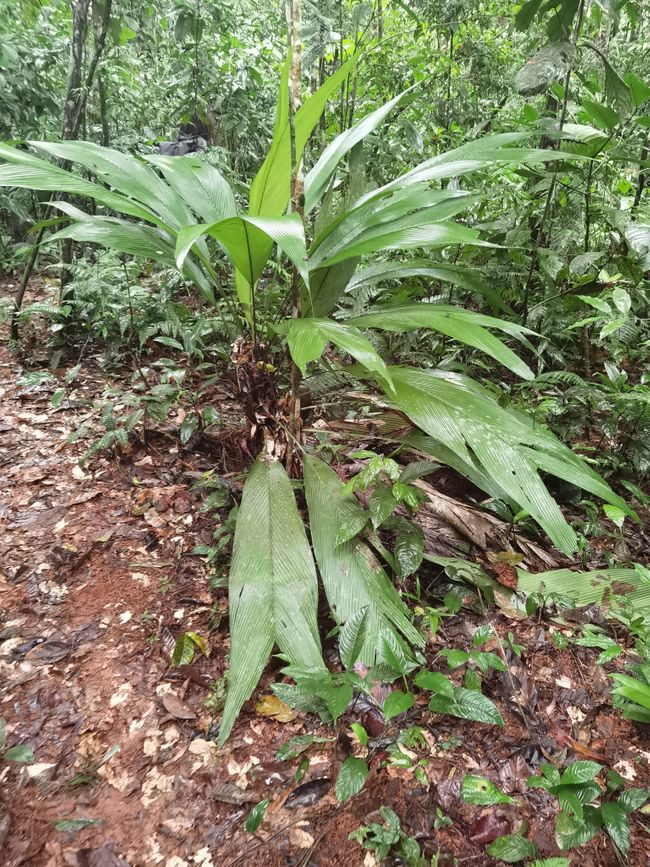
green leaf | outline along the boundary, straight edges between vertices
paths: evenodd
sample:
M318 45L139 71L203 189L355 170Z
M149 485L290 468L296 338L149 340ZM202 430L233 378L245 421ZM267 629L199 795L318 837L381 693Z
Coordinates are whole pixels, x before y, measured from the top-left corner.
M625 117L630 113L632 106L632 97L630 89L621 76L606 58L599 52L600 56L605 68L605 92L608 102L614 104L620 116Z
M77 832L91 826L102 826L106 821L102 819L86 818L74 818L72 819L61 819L55 822L54 825L55 830L66 833Z
M172 665L177 666L188 665L193 661L195 650L195 644L188 633L183 633L176 641L171 659Z
M360 656L366 639L369 607L367 606L357 610L345 623L341 629L339 637L339 651L342 663L346 669L351 669Z
M630 90L633 103L635 108L638 108L650 99L650 87L644 81L637 77L634 73L630 72L626 77L626 82Z
M561 857L554 857L541 860L536 860L530 863L529 867L570 867L569 859Z
M377 528L387 520L392 514L398 502L388 488L379 486L375 488L369 500L368 507L370 514L373 527Z
M415 702L414 695L409 692L403 693L397 689L389 694L384 703L383 710L385 722L405 712L413 706Z
M434 712L446 714L463 719L497 725L504 725L503 718L494 704L487 698L478 692L460 687L454 687L453 698L442 694L434 695L429 702L429 709Z
M438 672L420 671L414 681L417 686L423 689L451 698L454 696L454 687L450 680L444 675Z
M357 723L351 723L350 727L353 732L357 738L361 746L368 746L368 734L365 728L361 725Z
M556 841L560 849L567 850L584 844L593 838L601 828L601 815L600 810L591 806L585 806L582 821L566 812L561 812L557 815L555 833Z
M399 525L394 547L395 562L398 574L401 578L405 578L417 571L422 561L424 553L424 535L421 527L403 519Z
M247 818L245 828L247 832L252 834L256 832L260 826L264 818L267 809L270 803L270 799L264 799L253 807L250 811Z
M603 129L612 130L619 124L620 120L618 113L610 107L604 104L585 97L582 101L583 108L588 115L591 121Z
M314 457L307 455L304 462L305 488L313 546L321 577L334 619L337 624L345 623L359 610L367 609L366 635L360 660L369 667L377 663L382 638L396 629L412 644L422 646L424 640L410 622L407 609L387 576L366 544L355 538L339 545L337 539L342 528L348 525L350 510L356 512L360 509L355 497L342 494L344 486L333 469Z
M627 854L629 850L630 842L630 833L629 822L627 813L620 804L612 802L604 802L601 807L601 812L603 823L610 837L620 852Z
M466 774L463 779L461 793L462 800L477 805L489 805L511 803L516 803L516 800L502 792L497 786L488 779L484 777Z
M561 776L561 785L580 784L590 782L597 776L602 769L602 766L595 762L591 761L577 761L568 767Z
M371 372L376 373L390 383L390 376L384 362L368 339L356 328L350 325L324 319L305 318L289 320L288 325L288 345L293 359L304 374L308 363L320 357L327 343L331 341L342 350L350 355Z
M530 25L537 15L542 4L542 0L526 0L519 9L515 19L515 25L518 30L523 31L527 30Z
M516 863L527 858L536 857L539 853L534 843L519 835L506 835L496 839L487 847L487 851L492 857L507 863Z
M630 813L642 807L650 797L650 790L638 788L633 788L625 791L621 794L617 801L618 805L627 813Z
M30 763L34 761L34 755L32 750L30 747L23 745L18 745L8 749L3 753L2 758L7 761L11 761L19 763Z
M347 321L361 328L375 328L398 332L404 332L419 328L430 328L478 349L491 356L518 375L525 379L535 379L534 374L526 364L500 340L490 333L486 328L493 328L517 334L532 333L526 329L489 316L475 313L459 308L442 304L418 303L368 313Z
M229 185L216 168L201 159L186 156L181 159L175 157L152 155L146 159L160 169L169 184L202 221L211 224L236 216L237 210L234 195Z
M228 691L220 729L220 744L227 739L239 710L257 684L275 642L289 662L325 669L322 661L316 616L317 604L317 580L313 560L288 476L279 461L261 458L253 464L245 484L235 532L229 587L231 648Z
M291 738L280 746L275 754L278 761L290 761L296 758L308 749L315 743L325 743L331 739L319 737L309 734L298 735Z
M562 569L534 574L518 568L518 589L525 594L533 594L542 592L546 595L556 594L570 598L580 606L603 602L614 592L617 585L628 586L624 593L634 608L644 605L644 584L638 573L633 569L614 568L583 572L576 572L570 569Z
M628 314L631 308L631 299L627 291L619 287L618 287L613 290L612 297L614 304L619 311L621 313L625 316Z
M340 769L335 786L335 792L337 800L341 803L344 803L357 794L363 787L368 774L368 767L362 759L354 756L349 756L344 762Z
M359 120L350 128L340 134L324 149L314 167L306 175L304 184L305 198L305 214L309 214L321 198L339 162L351 149L379 126L386 118L391 111L400 104L413 88L405 91L368 115Z

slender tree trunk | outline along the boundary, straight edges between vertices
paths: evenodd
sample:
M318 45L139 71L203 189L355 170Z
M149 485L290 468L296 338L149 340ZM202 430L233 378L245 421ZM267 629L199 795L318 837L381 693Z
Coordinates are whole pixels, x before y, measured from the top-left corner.
M71 141L77 137L80 120L79 107L81 103L81 91L84 51L87 31L90 0L78 0L73 6L73 20L67 78L67 93L64 111L63 138Z
M102 132L101 137L101 145L107 148L110 144L110 131L107 114L106 85L104 75L100 72L97 79L98 102L99 106L100 120Z
M376 10L377 20L377 35L379 39L383 39L383 4L382 0L377 0L377 6Z
M301 102L301 0L288 0L289 18L289 40L291 63L289 82L290 91L289 98L289 115L291 150L291 209L303 219L304 213L304 186L301 174L301 168L298 163L295 139L295 116ZM291 361L291 399L290 403L289 436L286 455L286 470L291 471L296 446L300 446L302 435L300 392L301 373L296 363ZM295 266L292 270L291 288L292 306L292 318L299 318L301 314L300 295L300 278Z
M646 181L648 173L648 169L641 166L639 171L632 210L633 214L636 214L646 185ZM643 164L648 158L650 147L650 134L646 139L642 147L640 155L640 163Z

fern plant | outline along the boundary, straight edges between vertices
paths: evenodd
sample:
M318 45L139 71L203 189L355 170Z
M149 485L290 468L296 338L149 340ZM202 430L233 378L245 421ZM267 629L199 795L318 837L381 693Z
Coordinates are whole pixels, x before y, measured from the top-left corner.
M240 214L231 188L215 168L195 158L134 157L87 142L29 142L30 150L1 145L0 185L62 192L92 199L110 213L92 215L65 201L54 204L71 222L52 236L97 244L179 268L208 300L223 291L205 239L214 239L232 264L245 335L236 348L237 379L247 382L242 395L261 452L246 480L236 526L230 578L230 675L219 739L226 740L242 705L254 689L275 645L292 670L321 683L326 677L317 624L317 568L338 628L342 659L349 670L358 662L398 673L407 669L412 648L422 642L386 572L358 534L367 516L330 467L305 449L296 420L279 398L278 373L265 359L265 345L278 334L284 335L293 364L292 387L297 402L300 376L333 344L342 360L327 365L354 377L372 397L412 426L403 442L429 458L452 466L489 494L529 513L563 552L573 552L577 540L539 474L557 475L624 509L626 505L593 470L548 431L520 412L502 406L495 393L466 376L444 370L386 364L367 334L429 329L478 350L522 379L533 379L531 368L494 332L525 342L532 332L508 321L441 303L408 303L395 308L375 307L342 321L332 317L342 297L372 283L383 272L396 281L423 267L421 262L398 261L357 271L359 263L382 252L486 244L476 230L451 219L482 196L441 182L489 169L555 159L557 152L524 147L520 133L491 135L434 157L378 189L363 191L359 144L408 96L403 93L334 138L304 179L304 214L287 211L291 196L291 178L324 107L355 61L351 59L302 104L291 123L287 63L282 74L274 136L268 155L251 185L248 212ZM300 316L282 320L284 305L267 306L259 282L274 246L293 264L295 287L300 289ZM302 454L311 546L297 506L289 473L298 473L297 460L286 460L286 452ZM436 263L435 278L482 286L480 274ZM96 177L94 182L35 155L32 151L76 164ZM337 188L348 156L347 194ZM330 706L345 709L332 692ZM318 213L312 232L310 216Z

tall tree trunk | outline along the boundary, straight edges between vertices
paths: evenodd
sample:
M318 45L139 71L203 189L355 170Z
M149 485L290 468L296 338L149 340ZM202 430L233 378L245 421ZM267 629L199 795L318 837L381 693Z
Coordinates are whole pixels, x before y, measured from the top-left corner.
M289 115L292 171L291 178L291 209L303 219L304 213L304 186L298 161L295 138L295 117L301 102L301 0L288 0L289 22L289 43L291 62L289 81L290 92L289 97ZM300 446L302 434L300 392L301 373L294 361L291 365L291 391L289 433L286 456L286 470L291 471L295 451L293 446ZM300 304L300 284L298 272L294 265L292 272L291 288L292 304L292 318L299 318L301 313Z

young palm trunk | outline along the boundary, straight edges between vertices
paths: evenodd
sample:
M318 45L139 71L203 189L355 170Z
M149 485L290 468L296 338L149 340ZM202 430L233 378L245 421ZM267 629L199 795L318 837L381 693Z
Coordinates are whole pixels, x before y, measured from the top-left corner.
M290 137L291 141L291 205L292 211L299 214L302 220L304 213L304 192L300 169L296 157L295 130L295 115L300 106L301 58L301 0L288 0L289 44L291 63L289 82L290 89L289 108ZM300 446L302 435L302 426L300 396L301 373L295 362L291 361L291 394L289 408L289 435L286 454L286 468L290 473L295 459L295 446ZM298 270L294 267L292 271L291 285L292 305L292 318L299 318L301 314L300 303L300 286Z

